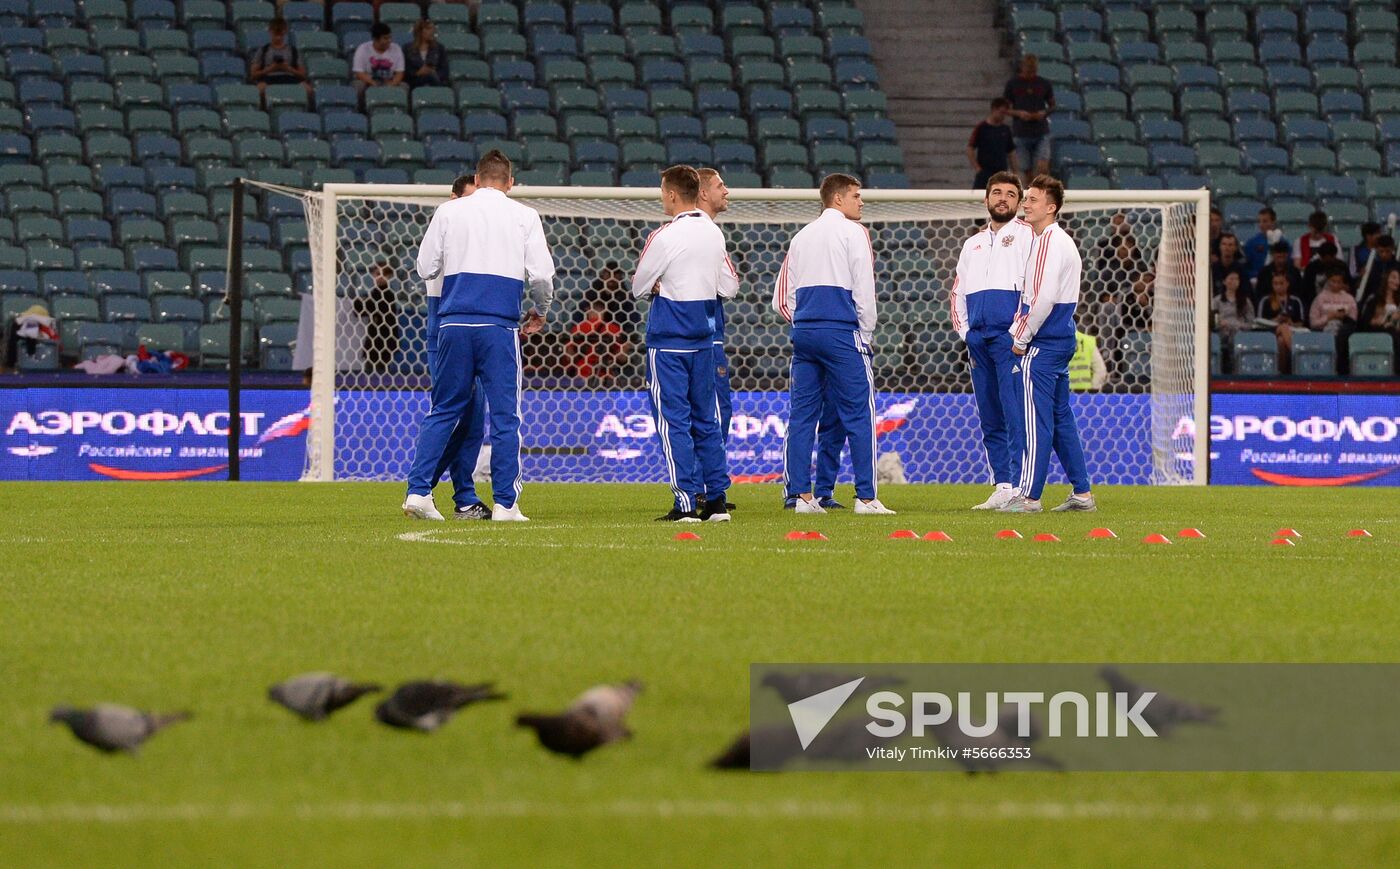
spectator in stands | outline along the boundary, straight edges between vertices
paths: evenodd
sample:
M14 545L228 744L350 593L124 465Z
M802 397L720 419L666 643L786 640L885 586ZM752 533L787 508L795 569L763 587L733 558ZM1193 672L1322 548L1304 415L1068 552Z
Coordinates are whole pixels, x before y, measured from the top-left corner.
M603 304L609 316L613 321L630 329L639 323L639 318L635 303L625 285L626 276L616 261L608 261L585 294L580 322L590 306L595 301Z
M1217 206L1212 205L1209 214L1209 243L1210 259L1213 264L1219 261L1219 252L1220 238L1223 232L1223 214Z
M1237 274L1243 286L1248 287L1247 278L1247 267L1240 250L1237 236L1231 232L1222 232L1219 241L1218 254L1211 268L1212 286L1215 295L1222 293L1225 275Z
M1386 272L1386 280L1382 290L1374 294L1361 308L1356 331L1363 332L1381 332L1391 334L1394 353L1400 356L1400 269L1392 269Z
M1254 314L1253 305L1240 271L1231 270L1224 275L1220 292L1212 298L1212 309L1215 314L1215 327L1226 343L1231 342L1238 331L1247 331L1253 328Z
M1338 256L1337 246L1328 241L1319 246L1307 268L1304 270L1301 283L1297 293L1305 308L1311 309L1312 302L1322 290L1334 270L1346 268Z
M1386 286L1391 272L1400 270L1400 262L1396 258L1396 242L1392 235L1383 235L1377 241L1374 256L1374 263L1370 264L1369 273L1364 278L1359 288L1358 303L1363 306L1377 293Z
M1382 232L1380 224L1369 220L1360 227L1361 241L1352 248L1349 258L1349 270L1353 278L1358 280L1362 278L1367 262L1376 248Z
M1271 282L1270 292L1259 300L1257 311L1258 325L1273 327L1278 341L1280 371L1287 373L1291 370L1291 343L1292 331L1295 326L1302 327L1305 323L1304 310L1297 296L1292 294L1292 282L1286 273L1278 271L1261 273L1260 281L1267 276Z
M1269 262L1273 248L1281 242L1287 244L1281 229L1277 228L1277 213L1270 207L1263 207L1258 214L1258 233L1245 243L1245 256L1248 269L1247 275L1251 280L1256 279ZM1287 251L1291 256L1291 244Z
M1016 145L1016 159L1028 185L1035 176L1048 173L1051 159L1051 146L1048 116L1055 106L1052 84L1038 75L1038 58L1034 55L1026 55L1021 62L1018 76L1007 82L1003 96L1013 105L1009 113L1013 119L1012 130Z
M353 84L361 95L370 87L398 87L403 83L405 75L405 61L402 49L393 43L391 30L387 24L375 23L371 30L371 40L360 45L355 53L352 65Z
M365 371L382 373L389 370L399 344L399 304L396 292L390 285L394 270L389 262L381 259L371 266L370 272L372 283L367 292L353 299L354 312L366 326L362 347L362 356Z
M260 94L264 94L268 85L302 84L310 94L313 89L307 78L307 72L296 47L288 42L288 23L278 16L268 23L268 43L252 51L249 57L249 81L258 87Z
M613 381L626 357L629 346L622 333L622 327L609 319L609 311L601 300L596 299L586 305L583 319L571 328L564 356L571 375L596 382L607 383Z
M1317 210L1310 215L1308 222L1309 232L1299 239L1297 255L1299 269L1306 269L1318 249L1325 243L1329 241L1340 249L1336 236L1326 231L1329 219L1325 211Z
M431 20L422 19L413 26L413 40L403 46L408 85L412 88L423 86L446 86L449 81L448 59L444 47L436 39L436 26Z
M974 190L985 190L988 181L993 174L1004 171L1017 171L1016 156L1016 144L1010 128L1006 123L1011 104L1006 98L1000 97L991 101L989 116L975 126L968 143L967 152L969 161L976 174L973 184Z
M1359 316L1356 300L1351 292L1350 279L1343 264L1338 260L1327 274L1326 281L1309 308L1309 324L1313 330L1334 335L1336 342L1337 368L1339 374L1349 373L1345 357L1350 336L1356 329Z
M1291 247L1285 240L1280 240L1271 247L1271 258L1255 279L1254 298L1261 300L1271 294L1274 275L1281 274L1287 277L1289 285L1289 296L1295 296L1301 284L1302 276L1291 260Z

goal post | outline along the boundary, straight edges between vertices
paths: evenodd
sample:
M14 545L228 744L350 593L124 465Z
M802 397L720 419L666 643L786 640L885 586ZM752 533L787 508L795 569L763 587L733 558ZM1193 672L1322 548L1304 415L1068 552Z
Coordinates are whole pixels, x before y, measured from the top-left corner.
M1073 396L1091 474L1098 483L1205 484L1209 459L1209 260L1209 193L1200 191L1070 191L1060 221L1077 243L1085 265L1078 323L1097 343L1094 386ZM305 480L403 480L428 397L424 290L413 269L417 248L433 210L449 197L447 186L328 184L320 192L302 192L311 246L315 325ZM632 301L624 290L647 233L665 220L654 188L516 187L510 195L540 212L557 268L556 295L544 333L524 341L523 468L528 481L662 482L665 473L651 432L642 377L645 303ZM989 480L964 351L951 325L947 296L961 245L987 217L978 191L862 190L875 255L879 324L873 344L882 458L890 453L890 478L918 482L985 482ZM731 472L738 482L778 479L786 420L788 341L769 299L787 242L820 208L816 190L732 189L729 209L718 218L742 281L739 297L726 304L727 349L735 409L728 449Z

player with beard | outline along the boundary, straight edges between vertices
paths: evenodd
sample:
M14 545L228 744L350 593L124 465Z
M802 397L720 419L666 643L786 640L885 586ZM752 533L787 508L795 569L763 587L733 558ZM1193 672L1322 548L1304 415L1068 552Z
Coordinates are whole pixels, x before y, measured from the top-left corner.
M1021 283L1031 242L1031 226L1016 217L1022 198L1022 185L1015 173L1002 171L990 176L984 200L989 216L988 224L965 243L958 261L950 301L954 326L968 349L974 393L995 490L989 498L972 509L996 510L1016 496L1015 482L1019 480L1024 425L1013 367L1015 362L1009 330L1017 315L1021 297Z

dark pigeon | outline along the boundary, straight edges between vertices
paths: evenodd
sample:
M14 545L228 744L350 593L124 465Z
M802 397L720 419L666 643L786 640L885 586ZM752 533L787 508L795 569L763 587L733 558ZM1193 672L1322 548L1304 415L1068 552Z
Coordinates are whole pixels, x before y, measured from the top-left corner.
M416 681L401 684L390 697L378 704L375 710L375 718L385 725L431 733L450 721L457 711L472 703L506 698L507 695L494 690L494 683L463 685L446 681Z
M815 760L854 763L867 758L866 749L883 743L867 730L864 719L856 717L827 726L812 742L804 753L794 727L786 725L775 725L743 733L720 755L711 761L710 766L719 769L749 769L751 764L751 750L755 749L762 756L765 768L782 768L798 757L805 757Z
M584 692L562 713L550 715L528 713L517 716L516 725L533 729L541 745L551 751L578 759L596 748L631 737L631 731L626 727L625 718L643 686L634 680L622 684L596 686Z
M789 704L845 684L862 676L858 673L840 673L816 671L799 673L771 672L764 675L761 685L775 689L784 702ZM905 681L897 677L878 675L867 675L857 689L861 693L870 693L883 688L901 685Z
M718 769L741 769L746 770L750 768L750 751L751 737L750 732L746 730L739 735L720 755L710 761L709 766Z
M147 740L161 730L173 724L189 719L192 715L187 712L154 714L123 706L108 704L100 704L90 709L80 709L64 706L55 707L50 713L49 722L62 722L68 726L77 739L100 750L108 752L123 751L134 752Z
M382 690L380 684L354 683L333 674L316 672L303 674L274 685L268 689L268 698L308 721L322 721L331 713L352 703L365 694Z
M1186 723L1218 723L1219 707L1198 704L1174 698L1159 691L1140 715L1159 735L1165 735L1178 725ZM1113 666L1104 666L1098 672L1114 693L1126 693L1129 708L1136 704L1145 691L1155 690L1131 681Z
M1026 748L1037 742L1041 735L1040 728L1034 717L1031 718L1028 736L1023 738L1018 733L1018 710L1015 704L1007 704L1002 707L998 716L998 726L992 733L984 737L971 737L962 732L956 722L956 716L948 722L930 727L941 746L957 750L972 748ZM955 762L970 774L981 772L995 772L1002 767L1035 764L1054 770L1063 770L1064 766L1060 761L1037 750L1028 758L963 757L960 752Z

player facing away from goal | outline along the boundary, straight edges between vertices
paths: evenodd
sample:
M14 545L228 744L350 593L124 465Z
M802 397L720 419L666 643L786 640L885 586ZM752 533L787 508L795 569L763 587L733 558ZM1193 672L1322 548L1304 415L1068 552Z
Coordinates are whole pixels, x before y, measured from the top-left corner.
M471 423L457 428L449 440L433 481L435 485L444 472L449 472L453 486L454 518L468 520L488 520L492 515L476 494L473 477L481 449L485 423L484 394L478 379L474 384L474 395L468 417ZM432 380L438 379L435 369L438 316L443 277L427 281L427 316L426 347L429 373ZM466 174L457 178L452 185L449 201L471 195L476 190L475 175Z
M1016 217L1022 198L1022 182L1014 172L998 172L989 177L984 201L989 217L987 225L964 243L956 268L956 277L950 296L954 329L967 345L973 387L985 448L995 487L993 493L973 510L992 510L1002 507L1016 495L1015 483L1019 482L1024 423L1013 366L1018 358L1013 353L1009 330L1017 316L1021 301L1022 278L1031 241L1031 225Z
M730 521L725 494L730 484L716 408L714 355L715 311L718 299L735 297L739 280L726 253L724 236L705 211L697 207L701 181L694 167L679 165L666 169L661 175L661 199L665 213L673 220L651 233L638 261L631 290L634 297L651 296L646 333L648 392L674 498L672 510L657 521ZM696 506L699 493L706 496L703 511Z
M433 214L419 251L417 266L420 279L444 278L437 314L436 356L431 405L421 428L402 511L410 517L442 521L431 496L455 431L474 425L471 419L477 380L489 406L494 521L527 521L516 503L521 490L519 416L520 380L520 333L531 334L543 328L543 313L552 301L554 268L538 212L506 197L514 182L511 160L495 148L482 155L476 170L478 189L473 195L443 204ZM521 327L522 297L528 288L533 303Z
M712 361L715 383L715 410L722 445L727 445L732 415L732 398L725 342L725 316L723 300L717 297L714 306L714 332L712 346ZM712 220L728 209L729 191L718 171L711 168L701 168L696 170L700 185L697 206ZM707 503L704 494L698 494L697 505L702 512ZM696 474L697 478L703 479L703 471L699 466L697 457ZM734 503L726 503L726 511L734 509Z
M819 217L793 236L775 287L773 307L792 324L793 355L790 378L790 417L785 447L784 478L787 497L796 497L795 510L799 513L825 513L812 491L811 474L813 442L822 412L824 393L834 404L849 443L856 484L856 514L894 514L876 498L875 400L870 343L876 323L873 251L867 229L859 223L863 207L859 180L840 173L827 176L819 187L823 209Z
M1077 425L1070 403L1069 364L1076 350L1074 313L1079 299L1082 263L1077 245L1056 222L1064 199L1064 184L1047 175L1039 175L1028 186L1023 205L1025 218L1033 230L1019 315L1010 330L1017 362L1013 367L1025 417L1025 435L1018 494L998 510L1002 512L1031 513L1042 511L1040 500L1048 472L1050 449L1054 450L1073 487L1071 496L1054 511L1096 511Z

